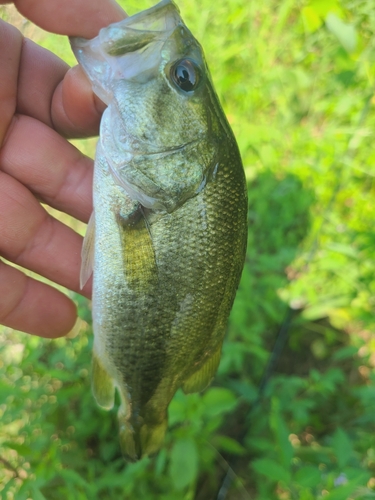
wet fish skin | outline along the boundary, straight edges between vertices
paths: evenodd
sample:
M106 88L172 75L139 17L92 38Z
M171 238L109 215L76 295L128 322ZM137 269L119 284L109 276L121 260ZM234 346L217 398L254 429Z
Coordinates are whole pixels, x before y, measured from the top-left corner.
M247 200L245 179L237 144L218 101L200 46L183 23L175 3L165 0L153 8L106 29L94 41L72 40L73 50L93 83L93 88L108 105L102 120L100 141L96 152L94 182L94 222L86 238L85 249L94 247L93 321L94 325L93 392L99 404L107 409L113 407L115 387L119 390L122 404L119 413L121 447L126 457L133 461L144 455L155 453L161 446L167 425L167 407L179 386L187 393L204 389L214 376L219 362L223 337L244 262L247 236ZM195 91L185 92L176 86L171 75L175 61L193 61L200 80ZM84 255L84 263L92 260ZM84 279L90 274L86 268Z

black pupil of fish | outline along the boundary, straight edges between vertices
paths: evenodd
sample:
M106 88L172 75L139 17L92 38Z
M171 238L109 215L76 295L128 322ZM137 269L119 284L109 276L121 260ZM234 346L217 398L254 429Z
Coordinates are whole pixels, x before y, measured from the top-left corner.
M186 92L192 91L196 88L198 81L198 75L196 69L191 61L185 60L175 64L173 70L173 77L176 83L180 89Z

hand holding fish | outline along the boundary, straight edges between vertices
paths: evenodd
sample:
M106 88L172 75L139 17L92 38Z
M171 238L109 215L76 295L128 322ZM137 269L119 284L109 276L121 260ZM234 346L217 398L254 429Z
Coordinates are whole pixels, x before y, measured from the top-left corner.
M51 217L40 204L40 201L86 222L92 209L92 162L69 143L64 137L81 137L97 134L103 105L92 93L91 86L80 68L71 69L62 61L48 51L23 38L20 32L12 26L0 20L0 207L0 257L32 271L72 290L79 291L79 273L82 238L71 229ZM66 334L73 326L76 319L76 308L69 298L50 286L25 276L22 272L0 260L0 323L30 333L48 337L56 337ZM14 2L19 11L34 23L45 29L56 33L73 36L94 37L102 26L124 19L125 13L111 0L37 0L39 1L21 0ZM87 296L92 293L87 285L82 293Z

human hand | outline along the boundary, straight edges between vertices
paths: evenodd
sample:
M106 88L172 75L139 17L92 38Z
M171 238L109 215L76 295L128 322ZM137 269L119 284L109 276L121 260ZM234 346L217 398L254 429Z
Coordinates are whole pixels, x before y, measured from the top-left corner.
M92 210L92 162L67 141L64 137L83 137L97 134L100 118L104 105L93 94L89 82L79 67L69 68L62 60L29 40L23 38L20 32L0 19L0 255L9 261L35 272L71 290L79 292L79 275L82 238L70 228L50 216L39 202L45 203L86 223ZM0 324L45 337L57 337L69 333L76 320L76 307L68 297L53 287L31 278L0 260ZM42 28L58 34L91 38L97 35L100 28L127 16L113 0L14 0L16 7L23 15ZM92 294L88 284L81 293L88 297ZM0 4L9 2L0 0Z

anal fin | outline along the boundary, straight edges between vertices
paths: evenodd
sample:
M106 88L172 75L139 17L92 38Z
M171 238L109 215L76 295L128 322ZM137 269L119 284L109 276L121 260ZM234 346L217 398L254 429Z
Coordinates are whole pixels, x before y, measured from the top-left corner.
M216 372L219 365L221 354L221 349L222 347L220 343L219 348L215 351L213 355L205 362L201 368L196 371L196 372L183 382L182 388L185 394L203 391L211 382Z
M92 391L98 405L108 410L112 408L114 404L115 393L115 389L112 377L106 371L95 352L93 352L92 367Z

